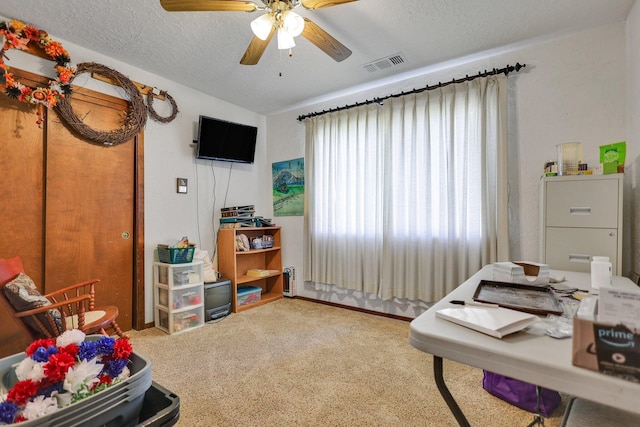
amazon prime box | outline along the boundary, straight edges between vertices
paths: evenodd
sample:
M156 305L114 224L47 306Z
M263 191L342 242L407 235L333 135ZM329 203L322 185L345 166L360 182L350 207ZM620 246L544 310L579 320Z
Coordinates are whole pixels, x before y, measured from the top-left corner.
M578 366L621 378L633 382L640 383L640 335L637 330L623 323L603 322L596 320L598 315L580 317L580 310L573 320L572 364ZM594 307L597 313L598 302Z

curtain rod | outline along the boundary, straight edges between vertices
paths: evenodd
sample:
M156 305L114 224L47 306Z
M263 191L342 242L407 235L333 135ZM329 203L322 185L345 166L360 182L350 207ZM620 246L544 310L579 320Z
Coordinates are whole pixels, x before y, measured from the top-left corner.
M370 104L377 103L382 105L384 100L394 97L398 97L410 94L419 93L424 91L437 89L456 83L460 83L473 80L477 78L500 74L505 74L505 76L512 72L518 72L527 65L517 63L513 66L507 65L506 67L499 69L495 68L491 71L484 70L484 72L480 72L476 75L471 76L467 75L464 78L456 79L455 78L448 82L443 83L439 82L435 85L428 85L423 88L415 89L405 92L398 93L381 97L377 97L371 100L366 100L362 102L352 104L320 111L298 116L297 120L302 121L307 118L313 117L325 114Z

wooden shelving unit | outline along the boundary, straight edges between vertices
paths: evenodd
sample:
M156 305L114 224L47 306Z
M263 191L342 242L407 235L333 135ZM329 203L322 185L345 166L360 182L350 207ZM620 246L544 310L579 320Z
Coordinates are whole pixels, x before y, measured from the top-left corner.
M232 312L236 313L283 298L283 286L280 227L263 227L253 228L244 227L229 229L221 229L218 238L218 270L232 282ZM248 237L249 242L258 237L269 235L273 237L273 247L264 249L252 249L248 251L236 251L236 237L242 234ZM257 286L261 288L260 300L246 305L239 305L237 299L238 286L243 285ZM261 277L247 276L246 272L250 269L273 270L277 272Z

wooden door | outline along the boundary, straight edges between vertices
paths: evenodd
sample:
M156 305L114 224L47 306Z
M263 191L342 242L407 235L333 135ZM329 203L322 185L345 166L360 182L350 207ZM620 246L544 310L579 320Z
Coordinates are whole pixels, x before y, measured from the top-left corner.
M42 217L43 209L44 173L43 164L44 152L43 148L44 130L37 126L35 108L26 104L0 94L0 258L7 258L19 255L25 268L36 284L42 284L43 256L43 224ZM11 313L4 309L4 305L0 305L0 357L23 351L32 339L25 330L23 323L15 319Z
M45 291L50 292L78 282L94 278L102 280L96 289L98 305L113 305L119 308L118 325L125 331L131 329L133 305L134 237L135 139L113 146L94 145L71 132L59 116L49 113L47 121L46 143L45 248ZM114 123L121 123L123 114L127 107L126 101L114 98L94 97L93 93L77 89L70 100L76 114L92 129L108 131L114 128Z
M42 274L44 262L43 257L43 235L44 231L42 217L44 209L44 149L43 145L44 129L38 127L35 107L9 98L1 94L0 99L0 222L0 257L4 258L19 255L25 268L35 283L42 284L43 280Z
M0 243L0 258L20 255L26 271L44 293L84 280L99 278L98 303L105 305L117 305L120 311L118 322L123 330L144 327L143 155L142 136L114 147L107 147L91 144L68 129L54 111L46 111L46 121L42 128L38 127L35 107L17 101L0 94ZM71 101L75 111L91 128L109 130L118 128L127 107L126 101L76 87ZM24 338L12 316L0 309L0 357L23 351L30 340ZM48 80L33 74L13 69L20 81L33 86L40 86Z

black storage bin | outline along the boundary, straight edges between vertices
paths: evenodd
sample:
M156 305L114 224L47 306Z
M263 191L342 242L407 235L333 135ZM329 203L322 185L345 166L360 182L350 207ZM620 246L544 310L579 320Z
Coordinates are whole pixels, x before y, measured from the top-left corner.
M152 382L151 386L146 392L144 396L142 408L139 415L137 427L168 427L176 424L179 418L179 412L180 400L178 396L155 382Z

